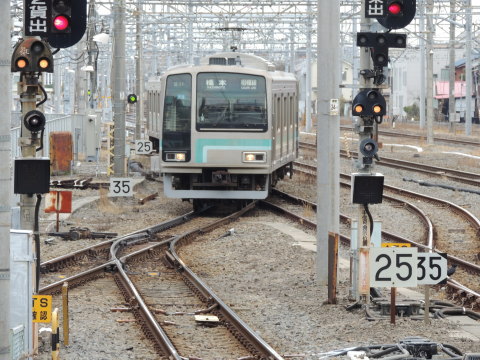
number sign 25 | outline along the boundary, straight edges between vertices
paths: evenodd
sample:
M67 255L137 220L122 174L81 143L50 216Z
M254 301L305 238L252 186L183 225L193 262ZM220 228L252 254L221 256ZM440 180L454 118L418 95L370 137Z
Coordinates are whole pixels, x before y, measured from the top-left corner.
M110 178L110 184L109 193L108 195L112 197L126 197L133 196L133 184L132 179L128 178Z
M370 248L370 286L375 287L417 287L417 248Z
M151 141L145 140L136 140L135 142L135 146L136 154L150 154L153 150L153 145Z

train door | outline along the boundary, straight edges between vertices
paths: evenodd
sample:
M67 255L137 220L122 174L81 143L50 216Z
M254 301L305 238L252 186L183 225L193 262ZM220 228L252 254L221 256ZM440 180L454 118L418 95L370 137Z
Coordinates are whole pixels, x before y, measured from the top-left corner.
M274 100L275 108L275 129L274 133L275 139L275 151L276 153L275 160L280 160L281 158L281 130L282 126L281 103L281 97L279 94L275 94L275 102Z

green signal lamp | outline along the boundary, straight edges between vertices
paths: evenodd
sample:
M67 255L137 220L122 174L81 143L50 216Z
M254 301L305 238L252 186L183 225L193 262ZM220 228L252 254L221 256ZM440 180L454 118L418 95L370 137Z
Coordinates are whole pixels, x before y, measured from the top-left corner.
M132 94L128 95L128 96L127 100L129 104L135 104L138 100L137 96L135 94Z

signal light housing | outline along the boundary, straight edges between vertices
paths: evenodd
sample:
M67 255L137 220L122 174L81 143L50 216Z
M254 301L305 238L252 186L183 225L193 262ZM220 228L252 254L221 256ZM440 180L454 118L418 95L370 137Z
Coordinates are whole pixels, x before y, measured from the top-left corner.
M53 57L51 50L47 43L41 40L34 38L27 38L19 41L15 47L12 55L11 68L11 72L46 72L53 73L54 70Z
M383 26L388 29L398 29L402 28L406 26L412 21L415 16L416 10L416 0L387 0L386 5L386 16L377 18L378 22Z
M357 46L364 47L369 47L371 50L371 54L375 68L382 68L387 66L389 56L388 54L389 48L406 48L406 34L394 33L382 33L360 32L357 35Z
M135 104L138 100L137 96L134 94L129 94L127 98L128 103L131 104Z
M386 103L385 99L378 89L364 89L357 94L353 101L352 114L354 116L371 117L384 116L386 113Z
M47 0L50 4L51 13L49 26L48 41L53 48L66 48L75 45L83 36L86 29L87 7L87 0Z
M27 129L33 133L36 133L41 131L45 129L46 120L45 115L41 112L37 110L33 110L26 113L23 119L24 124Z

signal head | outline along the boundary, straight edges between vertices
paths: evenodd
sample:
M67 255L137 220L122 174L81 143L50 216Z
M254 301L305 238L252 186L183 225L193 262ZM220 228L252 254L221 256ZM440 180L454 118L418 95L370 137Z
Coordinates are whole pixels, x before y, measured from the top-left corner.
M53 62L53 56L47 43L41 40L37 40L36 38L29 38L19 41L16 45L12 55L11 68L11 72L48 72L52 73L54 69Z
M129 94L127 100L129 104L135 104L138 100L137 96L134 94Z
M388 29L398 29L402 28L406 26L412 21L415 16L416 10L416 0L386 0L386 15L383 17L378 17L377 19L379 23L383 26Z
M34 133L41 131L45 128L46 120L45 115L41 112L37 110L32 110L27 113L24 117L23 121L26 128L30 131Z
M352 115L356 116L365 117L377 117L382 116L386 114L386 103L385 99L381 93L376 89L364 89L357 94L353 100Z

